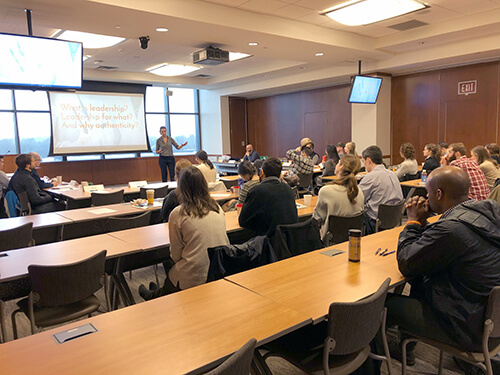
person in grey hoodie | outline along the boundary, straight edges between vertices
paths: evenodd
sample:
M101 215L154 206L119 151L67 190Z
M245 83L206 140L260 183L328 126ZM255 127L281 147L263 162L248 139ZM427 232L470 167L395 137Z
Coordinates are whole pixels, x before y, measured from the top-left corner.
M467 350L480 351L484 319L489 295L493 288L500 285L500 207L497 202L491 200L477 201L468 199L470 181L467 174L459 168L450 166L436 168L429 176L426 185L428 199L421 197L414 197L407 202L408 223L399 236L397 255L399 269L406 278L410 279L411 289L410 296L390 295L386 303L388 310L388 323L397 325L407 331L455 346L459 346ZM432 212L442 214L439 220L431 224L426 221ZM409 364L414 363L411 352L415 345L409 344L410 353L407 357ZM490 344L499 345L498 339L491 339Z

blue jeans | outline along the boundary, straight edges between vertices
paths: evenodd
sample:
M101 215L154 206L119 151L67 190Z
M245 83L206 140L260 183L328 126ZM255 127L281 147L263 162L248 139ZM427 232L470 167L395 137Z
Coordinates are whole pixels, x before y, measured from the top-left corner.
M159 156L159 164L161 172L162 178L162 182L167 182L168 180L167 169L168 167L168 173L170 176L170 181L174 181L175 165L175 158L172 156Z

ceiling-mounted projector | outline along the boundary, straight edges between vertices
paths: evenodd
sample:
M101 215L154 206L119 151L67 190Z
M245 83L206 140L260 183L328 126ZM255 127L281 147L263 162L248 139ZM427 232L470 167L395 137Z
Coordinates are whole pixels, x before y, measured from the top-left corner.
M193 53L193 64L212 65L218 65L224 63L229 62L229 51L225 51L221 49L211 46L210 46L202 50Z

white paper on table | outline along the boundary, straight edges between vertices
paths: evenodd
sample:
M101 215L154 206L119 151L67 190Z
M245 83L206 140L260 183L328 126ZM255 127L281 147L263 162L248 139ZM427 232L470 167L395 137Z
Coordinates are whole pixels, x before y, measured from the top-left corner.
M100 209L96 209L88 210L88 212L96 215L112 213L116 212L117 211L112 209L106 208L98 208Z
M231 196L231 193L213 193L209 195L213 198L223 198Z
M309 206L304 205L300 203L296 202L296 205L297 209L307 208Z

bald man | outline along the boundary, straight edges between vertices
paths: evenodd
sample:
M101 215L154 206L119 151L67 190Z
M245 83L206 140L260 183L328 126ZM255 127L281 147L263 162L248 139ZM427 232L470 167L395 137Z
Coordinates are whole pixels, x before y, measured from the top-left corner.
M411 289L410 296L389 295L386 304L388 311L388 323L397 325L407 331L469 350L481 351L481 338L486 307L489 294L493 287L500 285L500 206L492 200L475 201L469 199L469 191L470 181L466 172L455 166L444 166L434 170L429 176L426 185L428 199L421 197L413 197L407 203L408 223L399 236L397 255L399 269L404 276L410 279ZM431 225L426 220L432 212L442 214L440 219ZM414 344L410 344L406 347L410 350L407 356L409 366L415 362L413 354ZM396 359L401 359L400 346L392 344L391 349Z
M53 186L57 185L57 179L52 179L52 182L46 182L42 179L40 177L38 174L37 170L40 166L42 161L41 157L38 153L34 152L30 152L29 155L33 156L34 164L34 168L31 169L31 176L34 178L41 190L53 187Z

